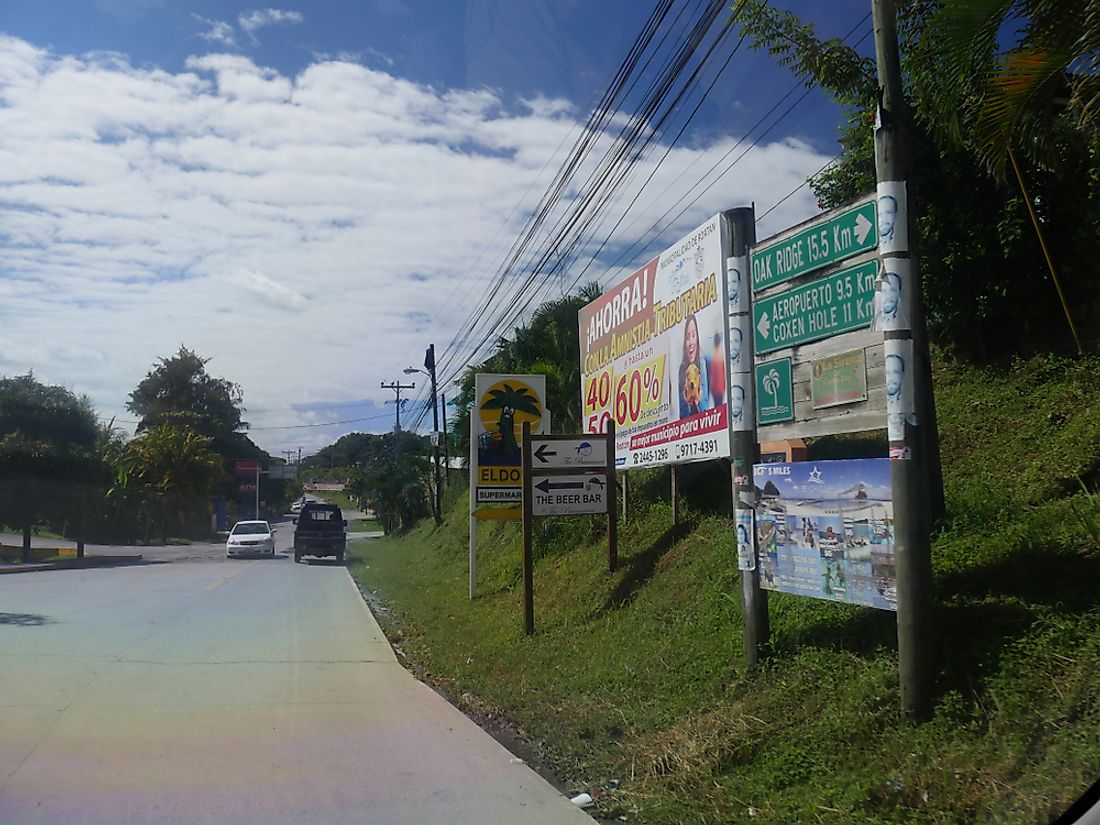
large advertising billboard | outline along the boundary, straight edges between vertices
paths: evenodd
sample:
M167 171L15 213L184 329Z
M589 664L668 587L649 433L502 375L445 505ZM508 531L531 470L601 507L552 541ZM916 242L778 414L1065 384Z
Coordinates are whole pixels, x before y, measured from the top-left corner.
M756 548L761 588L896 611L896 580L894 556L894 527L889 458L760 464L753 467L756 496Z
M583 427L586 432L603 432L611 418L616 424L616 465L625 468L706 460L729 456L729 382L724 224L718 214L579 312Z

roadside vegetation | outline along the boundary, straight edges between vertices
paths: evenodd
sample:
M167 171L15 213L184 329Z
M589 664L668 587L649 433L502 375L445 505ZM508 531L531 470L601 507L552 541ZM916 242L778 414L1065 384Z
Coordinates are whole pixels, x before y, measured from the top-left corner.
M24 534L20 557L27 561L31 535L46 530L69 540L124 543L184 541L211 535L211 498L223 497L230 520L243 513L251 517L253 494L242 491L233 471L237 459L256 459L267 469L277 462L247 438L247 422L242 420L243 398L238 385L207 373L207 361L183 346L175 355L159 359L131 394L128 410L139 417L135 437L129 438L113 422L99 422L90 401L62 387L45 385L30 374L9 378L0 376L0 523ZM270 512L282 512L301 488L296 482L264 477L263 497Z
M729 477L723 462L686 466L680 528L672 525L667 471L631 471L632 513L620 532L620 571L608 574L603 521L595 518L542 519L536 528L535 637L523 636L519 526L498 521L481 524L478 599L467 598L467 506L464 489L450 489L443 526L427 520L403 535L354 544L350 571L383 609L376 611L407 664L475 718L525 735L568 787L597 795L600 815L643 822L1049 822L1100 775L1100 563L1100 397L1100 360L1040 357L999 367L974 367L940 360L935 379L947 483L948 523L934 544L937 686L935 718L921 727L900 724L894 614L783 594L769 594L772 642L766 664L754 673L743 668L739 593L730 519L711 491ZM828 455L836 446L822 439L812 449Z

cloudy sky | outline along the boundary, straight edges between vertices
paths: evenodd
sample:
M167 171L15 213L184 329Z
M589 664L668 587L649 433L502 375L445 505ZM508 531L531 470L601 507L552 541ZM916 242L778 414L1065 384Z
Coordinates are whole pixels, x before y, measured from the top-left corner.
M447 346L474 309L651 10L644 0L324 0L274 7L224 0L4 0L0 19L0 374L33 373L91 397L104 419L130 422L124 402L155 361L185 345L210 359L209 372L241 384L254 440L272 453L301 447L308 453L348 431L383 431L393 426L393 392L378 387L421 363L428 342L448 358ZM795 83L785 72L745 48L728 63L696 117L645 185L676 131L663 135L632 176L588 253L576 255L564 277L539 284L551 298L588 263L585 279L610 284L718 210L755 203L759 216L835 155L839 110L814 91L721 177L732 147ZM810 216L817 207L804 187L760 221L760 238ZM820 31L841 37L864 19L867 3L832 3ZM789 4L810 20L818 3ZM634 196L638 199L612 235L611 228Z

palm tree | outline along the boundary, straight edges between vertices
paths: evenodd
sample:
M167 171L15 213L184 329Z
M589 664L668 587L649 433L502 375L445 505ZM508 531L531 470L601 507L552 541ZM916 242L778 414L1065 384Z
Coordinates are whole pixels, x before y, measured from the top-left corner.
M1055 166L1055 138L1064 122L1074 125L1089 141L1096 142L1100 125L1100 0L946 0L931 18L921 48L926 69L917 76L917 86L926 102L924 119L930 130L949 145L971 148L997 180L1004 180L1011 164L1079 353L1083 353L1082 343L1036 211L1036 201L1030 196L1018 155L1022 155L1039 167Z
M1014 151L1022 152L1038 165L1048 163L1051 125L1065 111L1080 130L1094 136L1100 123L1100 0L945 0L929 21L922 47L929 70L916 79L927 105L924 118L932 130L951 145L969 144L997 179L1004 179Z
M526 412L537 417L541 414L536 397L525 387L513 387L505 382L502 389L492 389L488 394L492 397L481 406L483 410L497 409L501 410L497 425L502 439L502 450L507 455L514 455L519 451L514 429L514 416L516 412Z
M159 501L162 539L166 541L170 524L185 526L189 516L194 514L224 473L222 458L210 448L213 439L199 434L188 428L170 424L161 424L150 428L127 445L128 457L124 471L119 477L120 484L129 486L135 479L143 484Z

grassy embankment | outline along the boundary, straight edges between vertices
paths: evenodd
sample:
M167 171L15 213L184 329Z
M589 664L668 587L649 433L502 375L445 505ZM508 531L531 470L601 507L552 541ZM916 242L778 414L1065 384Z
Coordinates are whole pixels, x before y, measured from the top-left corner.
M632 496L643 499L621 532L619 573L608 575L602 529L593 519L543 520L536 529L536 636L522 636L519 528L499 522L482 525L479 599L467 600L467 509L460 491L452 491L445 525L437 529L429 519L407 536L359 543L350 562L352 573L388 607L379 614L387 632L419 672L475 717L506 716L534 745L571 789L600 792L601 814L645 823L790 822L1046 822L1100 776L1100 501L1082 492L1078 478L1100 487L1100 358L1069 362L1044 357L1005 368L940 367L935 374L950 524L934 543L937 690L935 719L921 727L899 723L894 614L782 594L770 596L772 651L765 667L748 674L742 664L738 589L729 520L721 514L723 471L700 464L688 470L687 526L672 530L666 472L632 473Z

